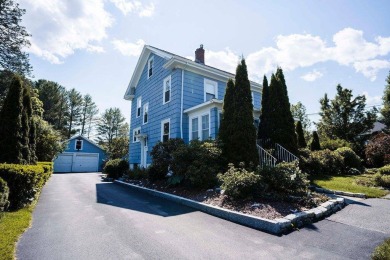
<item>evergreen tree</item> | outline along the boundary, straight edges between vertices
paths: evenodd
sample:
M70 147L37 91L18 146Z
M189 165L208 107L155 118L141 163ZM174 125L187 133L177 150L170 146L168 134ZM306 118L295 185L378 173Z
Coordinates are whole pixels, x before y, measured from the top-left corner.
M290 109L294 120L300 121L301 123L304 134L306 140L309 140L310 136L310 130L311 122L306 112L306 108L300 101L296 103L298 104L291 104L291 108Z
M386 126L389 131L390 129L390 71L389 74L386 80L386 84L383 97L383 108L381 109L381 113L383 117L382 120L382 121Z
M72 134L76 133L75 128L76 127L80 120L82 108L82 104L83 100L81 94L73 88L68 92L69 106L69 111L68 132L68 138L70 138Z
M21 112L22 114L22 127L20 130L21 134L22 154L26 164L30 164L31 160L30 139L30 121L32 117L32 113L31 98L29 91L25 85L24 84L22 89L23 101L23 108Z
M226 91L224 102L224 113L221 126L222 134L220 131L220 137L223 144L223 154L228 161L237 165L241 162L244 162L247 166L251 163L258 165L258 154L256 146L256 130L253 121L253 109L251 93L246 64L244 59L242 59L236 70L235 83L229 80ZM229 104L226 102L232 102Z
M99 111L97 108L96 104L92 101L92 97L88 94L86 94L83 98L82 106L81 119L80 126L81 124L81 132L80 130L81 135L89 134L91 130L92 125L91 124L94 118L98 113Z
M23 90L22 81L20 77L15 75L9 88L8 93L4 101L2 109L0 113L0 163L11 163L22 164L27 162L23 158L23 135L21 131L23 127L22 121L23 101Z
M300 121L299 120L296 124L296 130L298 146L300 148L306 148L307 145L305 139L303 130L302 125Z
M321 148L319 138L317 132L318 131L313 131L313 134L312 139L310 145L310 150L313 151L321 150Z
M270 90L270 119L270 136L273 142L278 143L293 153L297 153L297 138L295 133L295 129L294 120L291 113L290 106L287 89L282 69L278 68L275 75L273 73L271 77Z
M270 131L269 126L269 117L270 113L269 100L269 90L268 81L265 75L264 74L263 83L262 95L261 108L260 118L259 122L258 133L257 139L267 140L270 136L269 135Z

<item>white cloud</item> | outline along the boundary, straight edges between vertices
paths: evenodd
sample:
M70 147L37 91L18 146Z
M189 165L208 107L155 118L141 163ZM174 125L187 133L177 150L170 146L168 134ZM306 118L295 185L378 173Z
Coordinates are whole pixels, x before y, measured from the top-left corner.
M209 65L217 68L223 70L233 73L235 73L236 68L239 61L239 56L232 52L229 48L225 48L225 50L219 51L206 50L205 53L205 63Z
M382 96L378 95L379 96L370 96L368 92L366 91L365 91L361 94L364 95L366 98L366 104L367 106L380 105L382 104Z
M320 72L314 69L313 71L306 74L300 77L306 81L312 82L323 76L323 73Z
M144 40L140 39L135 43L127 42L126 42L122 40L116 40L118 39L114 40L113 39L112 44L113 44L115 49L119 51L122 55L129 56L135 56L135 57L139 56L141 52L143 47L145 44Z
M154 13L155 7L153 3L148 4L150 5L145 5L138 1L132 0L110 0L125 16L129 13L136 13L141 17L151 17Z
M275 42L277 47L266 47L247 55L246 59L248 66L248 71L251 78L256 79L261 79L263 75L276 70L277 66L281 66L284 70L291 71L300 67L309 67L320 62L333 61L341 65L353 67L357 72L374 81L379 70L387 68L390 68L390 62L382 57L390 54L390 37L376 37L372 43L363 38L363 32L350 28L346 28L336 33L333 37L333 45L331 46L318 36L314 36L309 34L293 34L284 36L282 35L277 36ZM236 59L227 59L227 51L208 51L206 54L206 63L211 64L209 61L210 52L214 59L220 59L220 61L214 60L213 64L221 64L226 67L236 67L238 55L235 55ZM225 55L214 55L214 53L225 53ZM313 76L307 78L312 80ZM318 77L320 72L316 72Z
M113 20L109 13L104 10L104 0L85 0L81 1L75 0L69 0L65 1L59 0L52 0L48 1L42 0L19 0L21 7L27 9L28 11L23 18L23 20L28 30L32 35L30 41L32 46L27 50L33 54L55 64L63 63L63 59L71 55L77 50L86 50L89 52L104 52L103 47L99 46L100 41L108 36L106 34L106 29L111 26Z

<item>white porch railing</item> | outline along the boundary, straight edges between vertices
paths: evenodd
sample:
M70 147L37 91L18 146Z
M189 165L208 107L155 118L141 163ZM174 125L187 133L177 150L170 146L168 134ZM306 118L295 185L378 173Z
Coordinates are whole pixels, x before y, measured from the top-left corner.
M276 158L280 161L288 162L292 162L298 160L299 160L299 158L283 147L280 144L276 143L275 146L275 152Z
M261 167L267 166L268 167L275 167L277 160L276 158L269 153L259 145L257 145L257 147L259 155L259 163Z

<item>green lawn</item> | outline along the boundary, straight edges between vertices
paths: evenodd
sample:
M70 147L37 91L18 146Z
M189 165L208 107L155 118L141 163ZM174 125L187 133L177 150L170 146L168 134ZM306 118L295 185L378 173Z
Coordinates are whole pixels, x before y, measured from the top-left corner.
M385 196L389 191L379 189L375 187L370 187L369 188L372 176L371 175L345 176L332 176L316 175L310 177L312 183L319 187L334 190L350 192L357 193L364 193L367 197L376 198ZM364 187L362 184L368 185Z
M390 238L386 240L384 240L386 241L375 249L372 255L372 259L375 260L386 260L390 259Z
M14 212L10 212L0 213L0 259L9 260L15 259L15 251L16 243L21 235L30 225L32 217L32 213L35 205L35 203L32 205L25 208Z

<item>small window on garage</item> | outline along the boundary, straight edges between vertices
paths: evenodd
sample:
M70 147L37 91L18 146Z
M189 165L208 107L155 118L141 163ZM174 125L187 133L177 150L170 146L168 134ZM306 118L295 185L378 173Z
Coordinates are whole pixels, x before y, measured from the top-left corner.
M77 139L76 138L75 146L75 150L83 150L83 140Z

